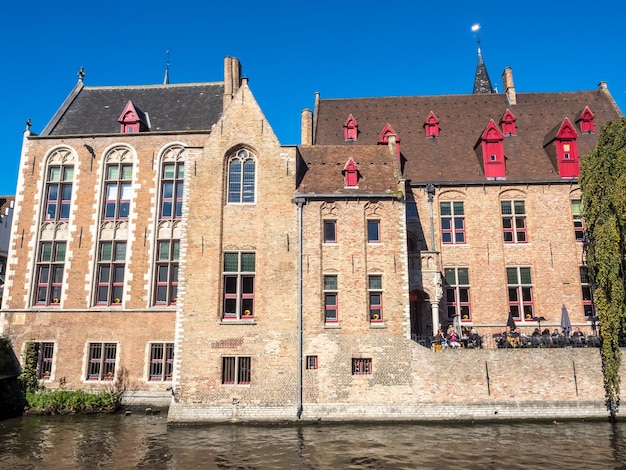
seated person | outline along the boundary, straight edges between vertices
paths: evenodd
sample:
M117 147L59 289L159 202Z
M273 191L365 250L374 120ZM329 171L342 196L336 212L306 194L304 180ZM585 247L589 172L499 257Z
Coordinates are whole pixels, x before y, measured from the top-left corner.
M476 328L472 328L468 336L468 345L469 347L478 348L482 348L482 339L480 335L478 335Z
M508 344L507 348L508 347L518 347L521 345L520 340L520 335L514 330L512 330L510 326L507 326L504 335Z
M456 349L460 348L460 342L459 344L457 333L453 330L451 330L448 335L447 340L450 347Z
M531 343L533 347L540 347L542 342L541 337L541 333L539 329L540 328L535 328L531 336Z
M437 334L433 339L433 344L437 345L441 345L441 349L446 349L448 345L442 329L440 328L437 333Z
M581 346L585 344L585 335L580 329L580 327L576 327L573 333L572 334L572 341L575 347L576 346Z
M545 347L552 347L554 346L554 342L548 328L547 328L543 330L542 335L542 341Z

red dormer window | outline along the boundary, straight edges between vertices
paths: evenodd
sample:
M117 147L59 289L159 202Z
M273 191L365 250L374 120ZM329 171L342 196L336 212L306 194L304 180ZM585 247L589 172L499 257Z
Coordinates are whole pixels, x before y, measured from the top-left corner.
M425 134L427 138L434 138L439 136L439 121L435 114L431 111L425 121L424 126L425 130Z
M121 133L137 133L142 131L147 127L142 120L140 113L132 102L133 101L128 101L122 113L118 119L118 121L121 125L120 130Z
M577 178L579 175L579 162L577 144L577 133L569 120L565 118L556 136L555 142L556 146L558 167L561 178Z
M489 179L502 179L506 178L506 172L503 141L504 137L502 133L493 120L491 120L482 135L481 140L482 151L484 171L485 177Z
M351 157L347 162L343 170L344 179L345 187L358 187L358 178L359 180L358 168L353 159Z
M594 120L595 117L588 107L585 107L580 117L577 121L578 124L582 133L586 133L590 134L594 133L595 129Z
M351 113L345 122L343 126L344 132L344 141L356 141L358 132L358 125Z
M502 133L506 136L511 136L516 135L516 118L508 108L502 117L500 122L502 129Z

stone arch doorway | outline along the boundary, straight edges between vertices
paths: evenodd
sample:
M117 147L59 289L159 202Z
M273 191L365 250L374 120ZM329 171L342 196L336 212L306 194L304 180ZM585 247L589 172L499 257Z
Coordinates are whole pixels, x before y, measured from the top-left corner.
M413 289L410 293L410 310L411 338L416 340L425 339L433 335L432 312L431 303L429 295L421 289Z

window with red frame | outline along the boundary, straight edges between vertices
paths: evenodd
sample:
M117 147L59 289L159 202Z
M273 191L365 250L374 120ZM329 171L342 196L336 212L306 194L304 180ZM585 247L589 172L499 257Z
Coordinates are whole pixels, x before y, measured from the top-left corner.
M122 306L124 283L126 260L126 242L112 241L104 241L100 243L98 259L96 305L105 305Z
M60 166L49 166L46 185L45 218L46 221L69 220L73 184L74 174L74 166L58 165Z
M369 275L368 278L369 310L370 323L379 323L383 322L383 302L382 279L382 275Z
M530 267L507 267L507 278L509 305L509 310L514 320L521 321L531 321L534 316L533 295L533 290Z
M358 136L358 125L351 113L344 123L343 129L344 131L344 141L356 141Z
M222 358L222 384L229 385L246 385L251 383L251 357L247 356L227 356Z
M47 381L51 379L53 358L54 354L54 342L32 342L37 358L37 377L41 380Z
M35 304L41 306L59 306L60 302L63 284L63 280L66 252L66 242L61 242L48 241L39 243L39 250L37 266L37 274L35 300Z
M456 316L463 322L468 322L472 320L470 304L470 293L469 268L444 268L444 274L445 280L447 316L451 322Z
M352 358L352 375L372 375L372 358Z
M114 379L115 373L115 368L117 349L117 343L89 343L88 369L87 376L87 380L104 381L110 381Z
M585 237L585 233L584 220L582 216L582 204L580 199L574 199L576 200L571 200L571 204L575 237L577 242L583 242Z
M338 322L338 281L336 275L324 275L324 301L325 323L334 323Z
M309 370L313 370L318 369L318 356L314 355L308 355L310 356L306 356L306 369Z
M254 316L255 280L255 253L247 252L228 252L224 254L224 306L223 319L252 320Z
M501 201L501 207L503 230L504 243L527 243L526 213L525 210L525 201L521 200L509 200L505 201Z
M107 165L106 170L105 192L106 196L104 214L104 219L111 220L123 220L128 219L129 215L132 191L132 174L133 168L131 164L116 163Z
M158 247L156 265L155 305L175 305L178 299L177 294L178 282L179 262L180 240L161 240L157 241Z
M174 343L150 343L150 362L149 381L171 381L173 372L174 347Z
M455 201L453 202L440 202L441 225L442 233L442 242L445 244L466 244L466 239L465 230L464 203L461 201Z

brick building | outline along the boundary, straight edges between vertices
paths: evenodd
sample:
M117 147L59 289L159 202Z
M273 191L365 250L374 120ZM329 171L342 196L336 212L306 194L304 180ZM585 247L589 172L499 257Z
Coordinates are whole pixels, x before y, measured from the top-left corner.
M516 93L510 68L503 73L505 93L494 93L480 54L473 94L416 97L325 99L316 94L314 110L302 112L302 145L282 147L256 101L236 59L225 58L224 82L136 87L86 87L80 72L78 84L41 135L25 132L1 324L19 353L28 340L40 344L40 376L50 387L91 388L106 386L123 370L128 371L135 402L168 403L171 422L246 420L478 418L542 416L599 416L604 412L601 370L597 350L469 350L435 354L427 342L440 324L478 328L485 336L504 327L510 312L520 329L533 330L542 316L545 326L556 327L565 308L573 324L589 329L593 312L584 262L577 161L595 145L598 128L622 115L603 83L598 90L562 93Z

